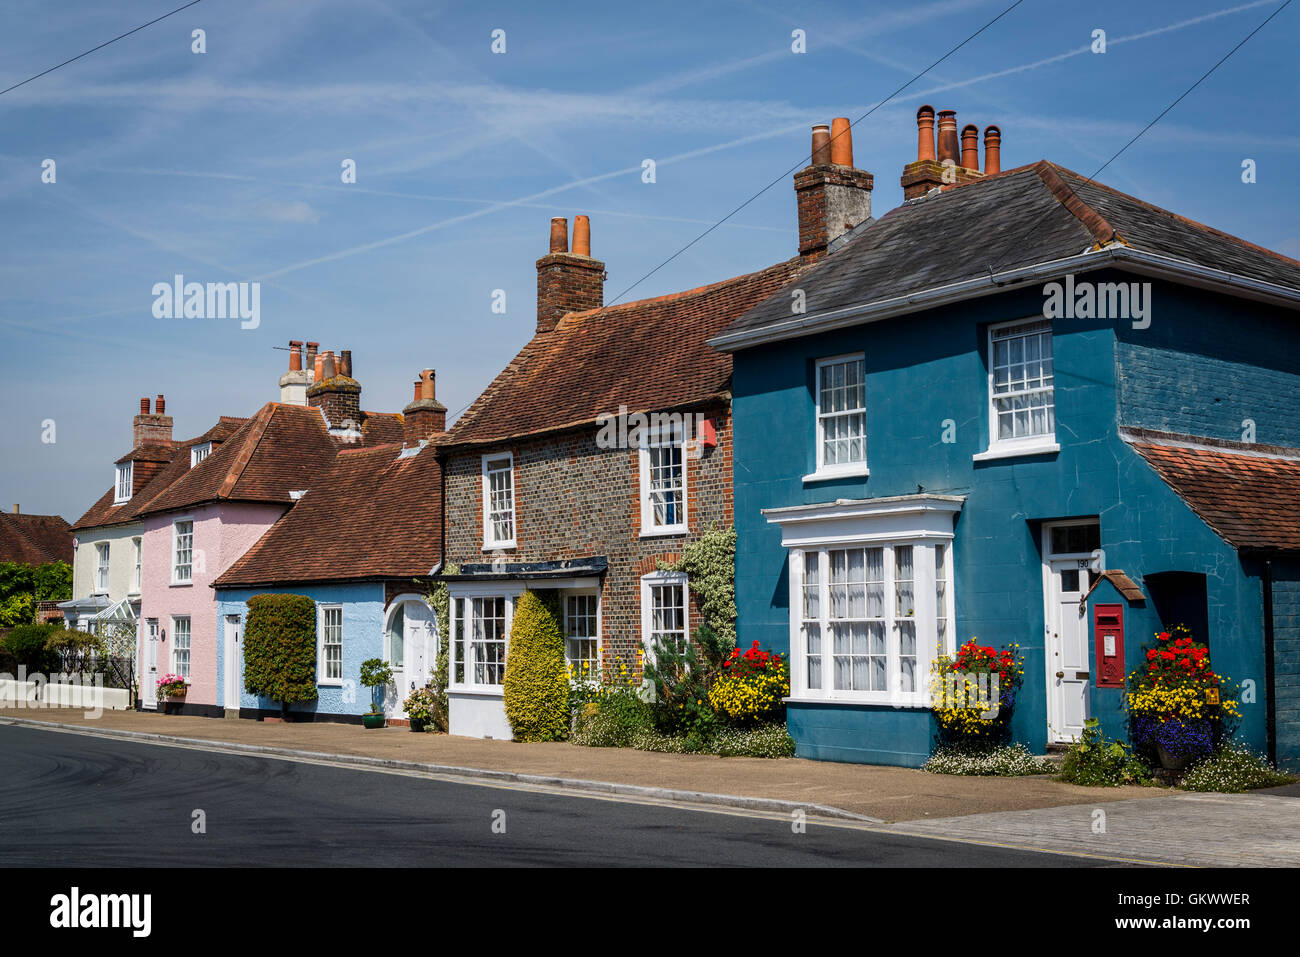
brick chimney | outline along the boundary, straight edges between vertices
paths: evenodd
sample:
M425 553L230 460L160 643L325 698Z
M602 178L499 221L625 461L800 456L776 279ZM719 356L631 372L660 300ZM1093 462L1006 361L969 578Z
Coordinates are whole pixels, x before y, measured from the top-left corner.
M360 407L361 385L343 370L351 373L351 352L346 350L339 358L331 351L316 354L314 358L319 371L317 378L306 389L306 405L321 409L332 434L345 433L339 437L359 438L363 418Z
M605 264L591 257L589 220L587 216L577 216L575 223L573 252L568 252L568 224L566 218L556 217L551 220L550 248L548 254L537 261L538 281L536 333L545 333L553 330L564 315L571 312L597 308L603 306L603 285L605 277Z
M133 449L137 449L144 445L155 445L170 446L172 442L173 418L165 414L165 400L163 395L158 395L156 401L156 412L150 413L150 400L146 397L140 398L140 411L133 419Z
M939 111L936 149L936 113L930 105L924 105L917 111L918 148L916 161L905 166L900 182L903 187L905 201L925 195L932 189L970 182L983 176L978 164L978 128L970 123L958 134L955 110ZM997 145L993 148L995 164L997 159ZM988 139L986 130L986 155L988 147Z
M836 118L829 129L824 125L813 126L811 164L794 175L798 214L799 254L808 259L815 259L825 255L830 243L871 216L872 173L854 167L850 124L848 118Z
M303 341L291 340L289 344L289 367L279 380L281 403L302 406L307 406L306 392L308 381L308 375L303 365Z
M435 384L435 369L424 369L414 384L414 399L403 409L404 425L404 446L413 446L436 435L446 431L446 407L436 399Z

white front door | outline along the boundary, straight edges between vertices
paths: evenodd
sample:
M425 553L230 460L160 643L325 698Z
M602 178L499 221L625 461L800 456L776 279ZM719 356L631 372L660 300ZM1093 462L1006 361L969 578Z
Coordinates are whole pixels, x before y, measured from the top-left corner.
M225 617L224 662L224 708L231 710L238 710L240 706L243 666L242 657L241 620L239 615Z
M1050 559L1047 564L1047 589L1045 649L1047 659L1049 742L1067 743L1081 736L1088 713L1090 679L1086 611L1080 608L1080 600L1087 590L1089 582L1088 561L1083 559Z
M386 641L386 659L393 671L392 683L385 689L384 711L391 718L406 718L403 702L412 691L424 686L430 679L436 653L433 637L436 632L432 609L423 601L409 600L402 602L391 618Z
M157 710L157 692L159 641L159 625L157 619L148 619L146 623L143 660L145 664L141 691L142 707L151 710Z

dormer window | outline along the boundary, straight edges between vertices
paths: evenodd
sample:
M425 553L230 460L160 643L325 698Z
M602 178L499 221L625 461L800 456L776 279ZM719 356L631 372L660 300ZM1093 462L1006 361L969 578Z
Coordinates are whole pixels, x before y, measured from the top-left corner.
M191 469L205 459L212 452L212 443L209 442L191 447Z
M117 466L116 471L115 495L114 504L126 503L132 496L133 486L133 463L129 461Z

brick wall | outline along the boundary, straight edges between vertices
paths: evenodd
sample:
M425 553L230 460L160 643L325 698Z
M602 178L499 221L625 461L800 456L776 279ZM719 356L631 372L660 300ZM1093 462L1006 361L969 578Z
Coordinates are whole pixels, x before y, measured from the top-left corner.
M1273 602L1274 623L1275 713L1278 765L1300 769L1300 562L1277 562L1274 567Z
M483 551L481 454L511 451L514 457L516 548L503 551L507 562L527 562L605 556L609 567L601 587L602 653L607 668L615 655L632 662L641 643L641 575L657 570L659 561L676 560L684 545L715 524L725 528L733 524L732 479L732 438L729 408L717 405L705 411L716 427L718 444L697 458L686 457L688 534L642 538L640 532L638 451L597 448L595 427L516 443L451 453L446 466L446 557L455 564L491 561L492 555ZM699 610L692 601L690 627L700 623Z
M537 332L551 331L566 313L597 308L603 306L604 263L591 258L570 253L552 253L538 260Z

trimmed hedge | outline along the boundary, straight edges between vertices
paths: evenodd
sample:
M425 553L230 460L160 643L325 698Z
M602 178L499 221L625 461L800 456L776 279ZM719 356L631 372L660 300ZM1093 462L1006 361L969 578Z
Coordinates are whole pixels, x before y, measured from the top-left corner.
M563 740L569 729L568 695L569 690L564 649L564 634L552 602L548 602L535 592L526 590L516 605L511 631L504 683L504 708L517 741L546 741Z
M246 603L249 610L244 627L244 685L247 692L281 702L282 714L287 716L289 703L316 700L318 696L316 681L316 604L306 596L287 594L262 594L250 597Z

